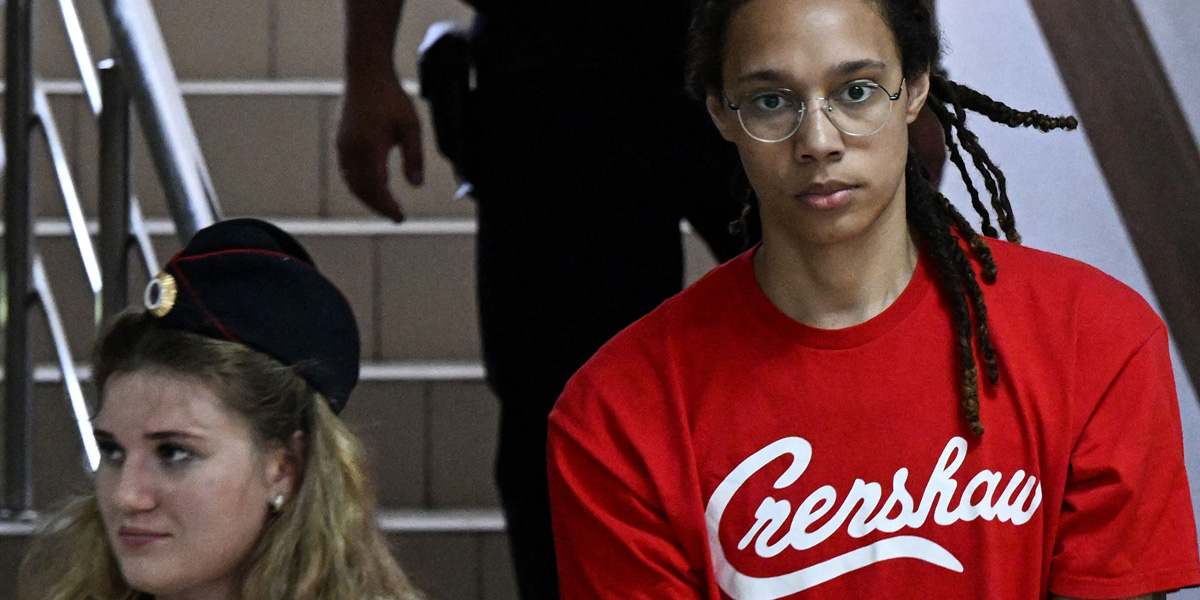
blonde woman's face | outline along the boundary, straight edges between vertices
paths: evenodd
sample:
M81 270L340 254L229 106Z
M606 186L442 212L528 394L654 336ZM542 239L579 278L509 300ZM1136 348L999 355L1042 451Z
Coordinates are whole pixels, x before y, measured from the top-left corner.
M266 452L255 443L250 424L231 410L198 378L160 371L138 371L116 375L108 381L101 410L93 422L103 458L96 477L96 491L108 541L128 585L162 599L180 596L235 598L244 568L266 522L269 503L276 494L291 494L291 473L282 450Z

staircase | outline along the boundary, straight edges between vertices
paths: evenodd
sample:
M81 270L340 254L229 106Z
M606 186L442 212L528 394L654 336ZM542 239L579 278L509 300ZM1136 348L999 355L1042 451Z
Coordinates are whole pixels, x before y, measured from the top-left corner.
M373 216L352 197L339 180L333 146L340 90L342 20L340 0L161 0L155 7L226 217L253 216L270 219L297 236L353 305L363 334L363 380L342 416L367 444L378 491L381 521L401 565L432 599L503 600L516 598L502 519L491 474L499 413L480 366L473 277L474 227L472 202L453 198L456 185L447 165L435 154L431 131L426 127L426 185L414 191L398 181L396 187L410 221L398 226ZM88 217L97 215L97 131L74 68L55 2L37 2L35 41L39 65ZM81 448L43 327L36 318L38 363L34 499L39 510L50 509L65 496L89 488ZM45 153L35 144L34 196L39 216L36 234L78 363L86 362L94 338L92 301ZM134 130L134 188L147 216L160 262L179 249L139 131ZM414 75L415 49L428 25L439 20L470 21L470 9L452 0L407 3L396 60L402 75ZM0 600L15 600L15 573L29 527L0 524ZM109 47L98 2L80 2L85 30L98 57ZM712 259L690 234L685 241L691 281L711 267ZM130 298L140 298L144 275L135 266Z

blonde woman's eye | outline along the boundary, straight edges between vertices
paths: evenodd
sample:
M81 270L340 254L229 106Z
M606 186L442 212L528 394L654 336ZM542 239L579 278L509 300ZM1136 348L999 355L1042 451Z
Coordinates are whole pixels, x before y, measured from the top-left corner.
M99 451L102 464L119 465L124 459L124 450L116 444L111 442L98 442L97 446Z
M195 454L186 448L173 444L164 444L158 447L158 454L161 461L168 465L179 465L188 463L195 458Z

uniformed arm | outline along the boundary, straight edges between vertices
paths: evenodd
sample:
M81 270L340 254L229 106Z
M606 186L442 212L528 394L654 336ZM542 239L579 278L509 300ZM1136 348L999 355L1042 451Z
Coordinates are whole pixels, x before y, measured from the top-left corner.
M388 186L387 158L393 148L400 147L404 176L413 186L423 183L423 157L420 122L410 97L404 92L394 66L393 55L404 0L344 0L345 26L345 87L337 136L337 151L341 176L351 191L371 209L397 222L404 220L403 212Z

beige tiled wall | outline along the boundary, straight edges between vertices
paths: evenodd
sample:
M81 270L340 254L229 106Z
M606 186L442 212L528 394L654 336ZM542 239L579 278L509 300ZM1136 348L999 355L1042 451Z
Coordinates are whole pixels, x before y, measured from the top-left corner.
M450 600L478 598L480 594L478 571L480 548L480 540L478 534L464 533L418 533L413 534L389 536L392 550L401 566L414 584L420 588L432 600Z
M344 23L340 0L277 0L276 18L277 35L274 75L282 78L297 77L340 77L342 73L342 44ZM402 16L402 23L397 42L396 62L399 72L406 77L415 77L415 54L428 26L436 21L453 20L468 26L473 12L464 4L454 0L414 0L406 3Z
M493 468L499 420L498 401L483 382L431 383L429 414L430 465L429 470L432 507L499 506L499 501L493 481Z
M343 18L340 0L211 0L203 1L156 0L152 2L178 77L185 80L202 79L340 78L342 71ZM473 11L457 0L407 1L397 42L396 66L405 77L415 77L415 53L430 23L451 19L469 26ZM55 79L77 79L78 74L57 2L36 2L35 6L35 54L40 76ZM110 56L110 45L99 1L75 0L93 58Z
M334 146L339 101L333 96L293 95L206 95L190 95L186 101L221 207L229 217L249 215L295 217L378 218L349 193L339 176ZM97 125L88 103L79 94L51 95L51 103L86 214L96 214L99 146ZM409 218L470 218L475 212L470 198L454 199L457 183L447 162L436 151L431 132L425 129L426 183L417 189L409 186L400 173L398 152L391 157L392 187ZM168 215L156 173L139 124L134 117L131 135L133 188L148 216ZM52 217L66 216L41 139L35 139L34 180L39 215ZM424 102L417 103L424 118Z
M0 584L0 600L17 600L15 585L20 562L25 553L26 537L8 537L0 536Z
M275 74L282 78L300 77L305 78L317 77L340 78L342 71L342 43L343 35L342 0L288 0L278 3L276 10L276 41Z
M498 419L498 406L490 391L479 381L414 382L408 381L362 381L340 415L349 428L360 438L366 451L367 467L376 489L379 506L387 509L410 508L433 508L490 507L499 506L492 476ZM69 400L60 381L35 385L35 477L33 483L36 506L45 510L71 496L90 490L90 478ZM95 406L94 390L86 382L84 386L89 406Z
M85 360L95 339L95 304L79 252L73 238L50 237L37 239L36 246L42 256L47 270L49 282L62 319L72 353L76 360ZM35 355L40 363L56 361L48 331L40 316L40 312L35 311L34 332Z
M479 356L479 341L476 317L473 264L474 239L467 235L430 235L426 236L394 236L382 239L379 244L379 311L380 357L391 359L446 359L477 360Z
M34 463L37 467L34 472L34 506L47 509L61 505L66 499L89 492L92 487L92 479L67 395L61 385L40 384L35 387L34 438Z
M478 598L482 600L515 600L516 592L511 576L503 576L510 569L507 555L507 548L502 534L443 533L439 534L406 534L389 536L392 547L401 565L413 580L431 600L457 600Z
M49 99L52 115L64 148L64 152L76 182L86 212L93 215L96 202L92 187L80 186L79 172L76 168L79 164L79 106L87 104L78 96L51 95ZM65 217L66 212L47 145L40 134L31 137L32 185L32 195L36 215L42 217ZM5 205L4 196L0 192L0 208ZM0 112L5 103L0 97ZM0 173L0 183L4 179Z
M372 480L377 488L379 506L390 508L418 508L428 505L427 480L427 404L428 388L426 384L407 382L369 382L362 382L352 395L342 415L349 427L361 438L366 449Z
M178 77L182 79L245 79L270 77L273 0L208 0L200 1L156 0L153 4Z
M474 236L457 234L427 235L400 234L368 236L299 236L317 263L346 296L360 324L363 360L479 360L479 345L473 265ZM83 266L72 237L47 236L36 241L46 263L55 297L60 305L72 350L77 360L85 360L94 340L93 305ZM714 263L705 246L695 235L684 237L689 283L705 273ZM175 236L156 236L154 240L160 265L181 247ZM40 322L35 330L38 361L53 361L49 338ZM138 293L144 280L140 269L135 269L131 289ZM129 298L137 302L136 293Z
M319 184L320 144L319 109L322 103L317 98L301 96L194 96L189 98L188 104L208 167L223 207L230 214L315 215Z

